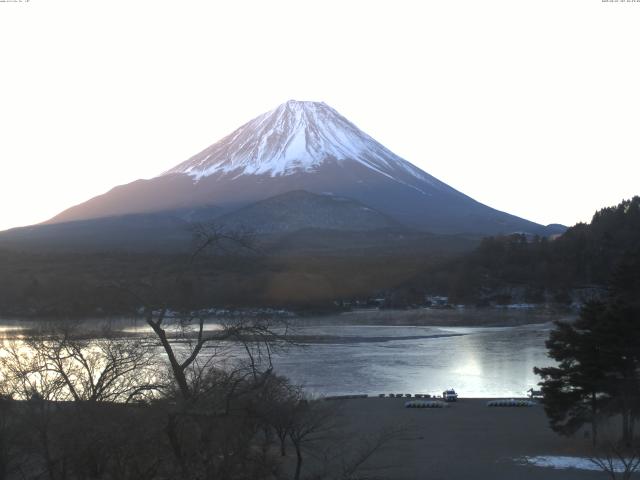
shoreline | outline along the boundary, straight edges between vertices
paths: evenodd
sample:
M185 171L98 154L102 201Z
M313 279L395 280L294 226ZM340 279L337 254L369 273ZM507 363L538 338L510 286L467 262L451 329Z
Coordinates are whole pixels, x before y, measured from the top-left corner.
M356 400L399 400L410 401L414 400L437 401L444 402L442 397L438 397L422 398L414 396L410 397L379 397L378 395L364 394L347 394L345 395L340 395L318 396L317 400L329 401ZM527 396L501 396L491 397L485 396L479 397L465 396L463 397L458 397L458 400L454 402L445 402L448 405L454 406L467 401L480 402L484 401L487 402L497 400L526 400L536 402L537 406L541 406L538 399L533 399ZM501 408L511 408L509 407L498 407ZM513 407L517 409L522 407Z
M528 318L524 323L543 323L550 318L572 318L577 316L577 311L548 304L532 304L526 308L512 308L513 306L499 306L479 307L471 305L461 305L444 308L423 307L408 309L391 309L367 308L342 311L335 310L320 313L316 311L296 311L272 308L256 308L224 309L213 307L201 309L201 311L210 310L207 321L213 323L217 320L230 320L236 318L250 318L281 319L298 323L321 322L337 323L346 318L350 318L357 325L362 321L362 317L367 317L367 321L377 324L428 326L447 326L436 322L444 320L447 325L464 326L506 326L523 323L523 318ZM0 326L4 323L55 322L73 321L78 322L106 322L127 320L132 322L141 318L124 314L107 315L95 313L62 318L58 315L31 313L0 313ZM463 320L456 320L456 318L473 318L472 324Z

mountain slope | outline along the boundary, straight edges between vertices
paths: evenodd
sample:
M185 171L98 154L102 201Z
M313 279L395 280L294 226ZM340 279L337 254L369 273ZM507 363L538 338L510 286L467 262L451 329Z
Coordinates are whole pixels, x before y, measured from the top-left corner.
M385 215L348 198L314 194L304 191L292 191L263 200L216 218L215 225L230 231L248 231L255 234L255 248L263 254L281 256L366 256L447 255L469 251L477 245L481 238L470 236L433 234L407 229ZM174 253L190 251L193 247L193 223L205 222L218 212L213 208L203 207L173 212L135 214L17 228L0 233L0 249L7 247L16 250L46 252L103 252Z
M300 190L271 197L218 218L216 222L230 229L249 229L259 234L266 233L286 233L310 228L346 231L366 231L390 228L402 228L399 224L390 218L360 203L350 199L328 195L319 195Z
M408 227L438 233L495 234L517 232L547 234L545 227L488 207L459 192L391 152L324 103L290 101L248 122L218 142L161 175L149 180L140 180L119 187L63 212L47 223L55 223L138 213L185 210L215 206L217 215L222 215L270 197L297 190L349 198L377 211Z
M193 235L190 223L175 215L149 213L145 214L134 214L50 224L44 224L11 229L0 233L0 248L7 248L23 250L79 252L84 251L112 251L162 252L188 249L192 243Z

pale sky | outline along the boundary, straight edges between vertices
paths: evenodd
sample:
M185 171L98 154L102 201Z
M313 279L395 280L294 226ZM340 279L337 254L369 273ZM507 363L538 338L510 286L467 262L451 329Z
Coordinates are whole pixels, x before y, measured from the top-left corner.
M543 224L588 221L595 210L640 193L640 3L575 0L335 1L227 1L26 0L21 3L0 2L0 229L43 221L66 208L129 181L156 176L223 137L243 123L289 99L325 101L388 148L453 187L490 206Z

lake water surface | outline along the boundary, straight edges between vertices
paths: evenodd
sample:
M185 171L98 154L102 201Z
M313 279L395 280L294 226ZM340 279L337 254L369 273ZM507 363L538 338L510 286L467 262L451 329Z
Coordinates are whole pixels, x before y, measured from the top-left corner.
M533 367L551 365L552 361L547 358L544 343L553 327L551 322L498 327L425 326L367 324L366 319L351 323L347 317L344 321L304 322L295 327L295 334L302 339L303 346L291 348L284 354L277 354L274 359L276 373L289 377L295 383L303 385L308 392L317 395L400 393L419 393L440 394L444 389L453 388L463 397L509 397L522 396L539 381L533 372ZM14 321L0 321L0 332L8 336L24 323ZM134 330L145 325L137 323Z
M276 369L298 383L303 384L308 391L321 395L399 393L440 393L447 388L454 388L463 397L503 397L522 396L539 381L533 372L533 367L551 365L544 343L554 325L547 323L507 327L483 327L367 326L320 326L299 328L296 333L308 335L326 335L340 337L340 342L314 343L300 349L294 349L275 359Z

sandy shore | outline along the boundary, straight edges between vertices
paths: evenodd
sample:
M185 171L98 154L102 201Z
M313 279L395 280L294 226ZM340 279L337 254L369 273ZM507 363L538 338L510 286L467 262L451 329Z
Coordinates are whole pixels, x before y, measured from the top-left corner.
M519 465L514 459L525 456L550 455L579 456L588 452L590 443L579 434L579 438L569 439L557 435L550 429L542 407L486 407L487 399L462 399L446 408L416 409L404 408L405 399L369 398L349 400L326 400L339 406L340 421L353 435L355 444L362 435L371 435L387 427L403 426L403 433L389 442L367 465L372 469L365 472L380 478L448 480L457 479L549 479L605 479L605 473L577 470L557 470L548 468Z

